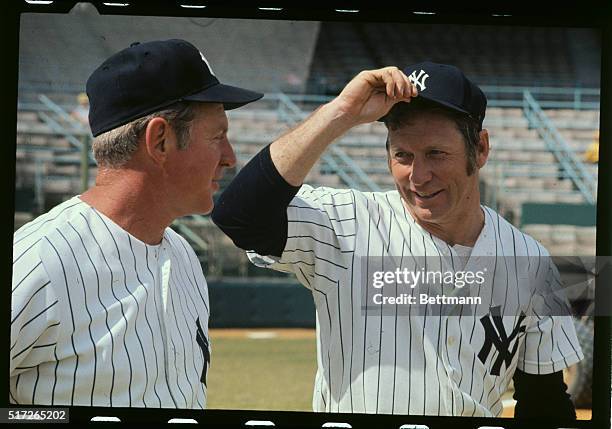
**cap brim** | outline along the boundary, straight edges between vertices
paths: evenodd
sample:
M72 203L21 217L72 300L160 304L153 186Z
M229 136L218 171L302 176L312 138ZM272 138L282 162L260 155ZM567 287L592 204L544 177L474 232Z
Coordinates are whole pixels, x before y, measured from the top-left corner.
M263 97L264 94L224 84L217 84L202 91L188 96L182 97L183 100L194 101L217 103L222 103L225 110L231 110L240 107L257 100Z
M418 94L420 95L417 95L416 99L420 98L429 102L436 104L467 115L470 116L469 112L466 111L450 103L443 101L438 100L434 98L429 97L426 95ZM386 115L376 120L379 122L384 122L384 118L388 115Z

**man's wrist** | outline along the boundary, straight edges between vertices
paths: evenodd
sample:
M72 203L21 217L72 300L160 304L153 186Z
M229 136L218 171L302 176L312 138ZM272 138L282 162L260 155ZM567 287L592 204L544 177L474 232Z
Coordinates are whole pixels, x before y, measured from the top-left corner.
M355 115L351 114L349 109L345 102L339 98L336 98L320 107L323 114L329 122L332 128L337 131L338 137L350 130L352 128L359 124L358 120Z

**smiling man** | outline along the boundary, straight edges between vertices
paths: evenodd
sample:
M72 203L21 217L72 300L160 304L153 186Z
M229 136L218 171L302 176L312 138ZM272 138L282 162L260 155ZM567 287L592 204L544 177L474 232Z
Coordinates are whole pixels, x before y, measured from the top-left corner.
M420 97L410 104L398 104L383 120L389 131L386 144L389 168L400 196L410 214L424 228L452 246L458 243L473 246L484 223L484 212L480 209L479 180L478 170L485 165L489 152L489 138L487 129L482 130L480 124L464 114L431 101L427 98ZM475 114L484 117L484 112Z
M206 404L206 377L210 359L208 335L209 306L207 285L198 258L184 239L168 227L175 219L192 213L207 214L213 209L213 196L225 168L234 166L236 159L227 137L228 122L225 112L261 98L262 94L221 84L201 52L187 41L177 39L134 44L105 60L88 78L87 91L90 102L89 121L94 138L93 151L99 167L95 186L61 204L14 232L9 402L16 404L129 407L204 408Z
M313 395L314 411L473 416L499 416L503 410L502 397L514 377L518 417L551 416L566 419L575 418L574 408L565 391L561 371L583 358L570 317L560 313L543 314L536 302L546 294L544 285L558 285L558 273L542 245L513 226L492 210L480 204L478 172L485 166L489 152L489 133L482 127L486 106L485 94L456 67L426 62L407 67L403 72L396 67L360 72L337 97L257 155L230 184L213 211L213 220L258 265L295 274L301 283L312 291L317 313L318 368ZM389 192L363 192L353 189L312 188L302 182L328 145L355 125L382 120L388 128L387 148L388 166L397 189ZM407 285L408 272L420 280ZM457 305L462 301L481 305ZM547 397L546 406L538 398Z

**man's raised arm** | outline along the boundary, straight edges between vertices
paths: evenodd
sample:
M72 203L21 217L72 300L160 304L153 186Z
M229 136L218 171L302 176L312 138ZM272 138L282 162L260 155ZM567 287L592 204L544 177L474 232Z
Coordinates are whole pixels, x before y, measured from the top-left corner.
M396 102L407 101L418 94L416 89L405 75L396 67L387 67L377 70L363 71L353 78L336 98L318 109L306 120L274 142L270 147L271 158L279 174L292 186L300 186L310 170L328 146L336 139L356 125L376 121L387 113Z
M239 248L253 250L263 255L281 255L287 239L287 221L286 208L301 186L304 179L327 147L336 139L356 125L375 121L387 114L393 105L402 101L408 102L417 95L416 89L405 75L396 67L387 67L380 69L361 72L353 78L336 98L320 107L301 123L258 153L237 175L219 198L212 213L212 218L216 225L229 236Z

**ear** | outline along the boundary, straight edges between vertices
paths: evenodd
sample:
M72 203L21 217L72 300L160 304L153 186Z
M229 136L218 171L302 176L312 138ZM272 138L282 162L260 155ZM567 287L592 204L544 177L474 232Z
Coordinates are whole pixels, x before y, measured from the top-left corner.
M476 164L478 168L482 168L485 164L488 158L490 148L488 130L484 129L479 132L479 141L477 147L476 160Z
M385 144L386 155L388 168L389 172L392 172L391 164L390 147L390 140L389 133L387 133L387 136Z
M387 150L387 162L388 170L391 174L392 173L391 160L391 159Z
M168 152L174 144L174 135L169 124L166 119L159 117L155 117L149 121L145 130L144 137L145 150L150 159L156 164L160 165L164 164L168 156Z

